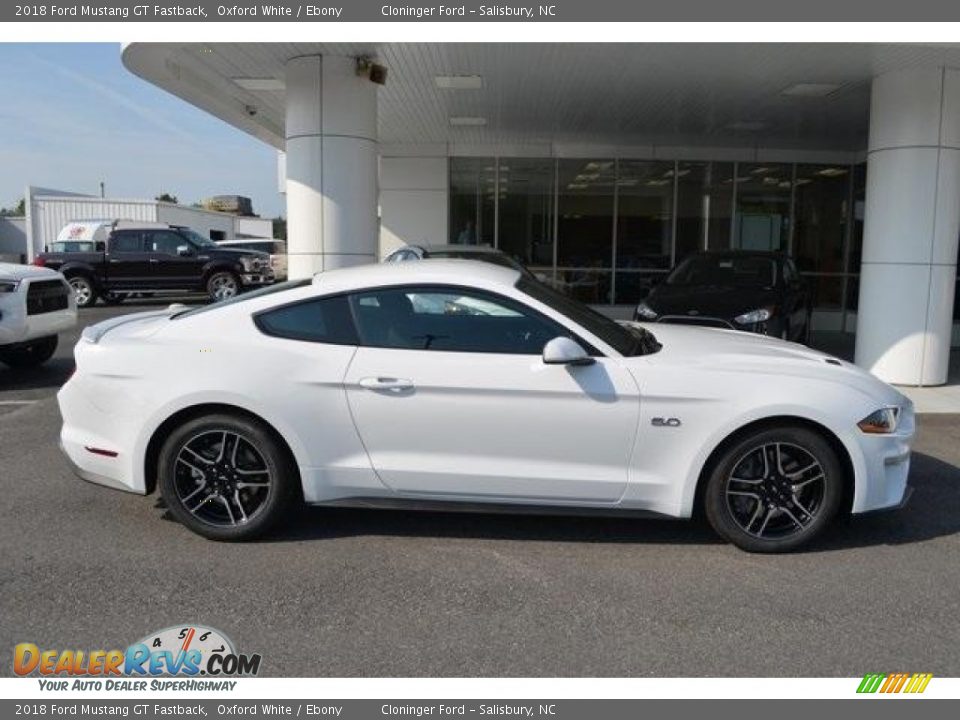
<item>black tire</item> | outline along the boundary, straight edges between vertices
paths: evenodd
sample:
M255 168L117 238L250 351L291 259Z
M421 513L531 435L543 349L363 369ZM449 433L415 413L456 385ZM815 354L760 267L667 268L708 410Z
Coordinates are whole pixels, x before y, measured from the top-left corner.
M96 302L98 295L96 288L91 280L88 276L81 274L67 276L67 280L73 290L77 306L81 308L85 308L93 306Z
M711 526L723 538L748 552L773 553L790 551L808 543L820 534L835 516L840 506L845 481L843 466L834 449L818 432L804 426L786 425L778 428L757 429L738 438L725 448L709 471L704 496L704 509ZM797 473L807 467L806 474Z
M28 344L11 349L0 349L0 361L14 369L28 369L38 367L49 360L55 352L58 344L58 337L54 335L42 338Z
M213 302L217 302L229 299L239 294L241 289L241 284L239 276L235 273L231 271L216 271L210 275L206 283L206 290L208 295Z
M163 498L172 515L189 529L209 539L224 541L244 541L263 536L286 515L298 493L299 474L289 454L268 428L256 421L238 415L216 414L192 419L175 429L164 442L158 461L158 484ZM233 437L240 438L239 451L234 450ZM266 487L248 487L266 481ZM231 454L234 461L232 472L229 467Z

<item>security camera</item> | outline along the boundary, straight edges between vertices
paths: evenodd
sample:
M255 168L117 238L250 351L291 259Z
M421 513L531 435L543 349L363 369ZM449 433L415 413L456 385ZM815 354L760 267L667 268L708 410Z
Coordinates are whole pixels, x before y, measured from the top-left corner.
M375 62L370 58L366 56L359 56L356 61L356 75L366 77L371 81L379 85L385 85L388 71L386 66Z
M258 111L258 107L251 105L245 105L245 111L248 116L253 117L257 115Z

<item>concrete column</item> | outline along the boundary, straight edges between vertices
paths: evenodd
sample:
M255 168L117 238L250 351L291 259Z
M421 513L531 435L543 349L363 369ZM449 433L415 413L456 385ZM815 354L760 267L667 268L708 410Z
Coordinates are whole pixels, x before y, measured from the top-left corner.
M288 230L289 276L294 278L308 277L323 270L377 261L377 85L356 74L354 58L331 56L305 56L290 60L286 67L286 180Z
M446 156L428 157L389 156L385 154L380 161L380 204L381 208L380 251L381 258L404 244L444 244L448 242L448 160Z
M960 218L960 71L946 68L930 68L885 74L874 79L872 87L863 256L861 273L855 361L887 382L906 385L938 385L947 380Z

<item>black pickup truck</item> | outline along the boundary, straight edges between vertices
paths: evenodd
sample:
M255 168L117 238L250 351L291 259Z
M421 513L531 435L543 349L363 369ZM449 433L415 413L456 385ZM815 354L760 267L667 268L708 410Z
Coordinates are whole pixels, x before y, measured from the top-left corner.
M91 307L99 298L108 303L118 302L131 293L152 293L160 291L202 292L215 301L233 297L245 288L273 283L274 278L268 253L223 248L188 228L178 226L160 227L132 227L126 225L111 228L104 241L93 243L58 242L47 252L37 256L33 264L60 271L72 287L79 307Z

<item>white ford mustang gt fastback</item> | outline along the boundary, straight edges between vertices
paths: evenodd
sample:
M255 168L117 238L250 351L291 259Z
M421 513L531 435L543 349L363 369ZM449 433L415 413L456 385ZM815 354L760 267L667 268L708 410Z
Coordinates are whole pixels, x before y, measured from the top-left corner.
M727 330L657 325L655 337L640 324L619 324L513 270L464 259L338 269L196 309L177 308L118 317L87 328L75 350L77 370L58 395L63 420L61 446L78 474L87 480L144 495L158 488L172 514L189 528L211 539L251 539L277 524L296 500L315 505L653 515L686 518L701 510L719 534L747 551L791 550L815 537L840 512L860 513L899 506L905 500L914 414L908 398L851 364L788 342Z

